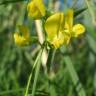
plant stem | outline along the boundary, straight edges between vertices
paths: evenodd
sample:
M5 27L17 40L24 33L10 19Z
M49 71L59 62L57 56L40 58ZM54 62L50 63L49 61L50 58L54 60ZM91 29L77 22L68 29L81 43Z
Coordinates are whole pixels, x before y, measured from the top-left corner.
M34 81L32 89L32 96L34 96L35 95L36 85L39 73L41 62L41 57L43 50L43 48L40 52L39 59L38 57L37 65L35 70L35 74Z
M33 65L32 70L29 77L26 89L25 95L23 96L27 96L28 94L29 87L31 80L33 71L35 67L38 62L39 61L41 61L39 59L41 55L42 50L39 51L41 52L39 52L37 57Z

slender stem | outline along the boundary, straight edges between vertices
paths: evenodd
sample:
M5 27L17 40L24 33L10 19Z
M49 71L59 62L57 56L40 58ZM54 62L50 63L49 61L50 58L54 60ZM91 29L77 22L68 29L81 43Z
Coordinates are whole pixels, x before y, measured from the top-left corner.
M52 62L53 50L54 49L50 49L48 58L47 63L47 73L49 74L50 73L50 69Z
M43 34L44 28L42 28L42 27L44 23L44 21L42 24L41 20L35 20L36 28L37 32L36 30L38 37L38 39L41 45L44 43L45 39L45 35ZM42 54L41 60L42 62L43 67L46 68L46 64L48 55L46 48L45 48Z
M53 0L48 0L48 9L51 10L53 5Z
M26 89L25 95L23 96L27 96L28 94L29 87L32 76L32 72L29 77Z
M39 58L37 64L35 71L35 75L33 84L32 91L32 96L35 96L35 93L37 81L39 73L41 62L41 57L43 50L43 48L40 52Z
M42 50L39 51L41 52L39 52L37 57L33 65L32 70L29 77L26 89L25 95L23 96L27 96L28 94L29 87L31 80L33 71L35 67L38 62L39 59L41 55Z
M49 67L50 71L49 69L49 75L51 71L53 71L54 59L56 51L56 49L55 49L51 51L51 55L50 62L50 69ZM50 54L49 53L49 55L50 55ZM48 65L49 65L49 64L48 63Z
M79 80L78 76L72 64L71 59L67 56L64 58L66 66L72 79L72 81L75 86L78 93L78 96L86 96L85 90L84 89L82 85Z

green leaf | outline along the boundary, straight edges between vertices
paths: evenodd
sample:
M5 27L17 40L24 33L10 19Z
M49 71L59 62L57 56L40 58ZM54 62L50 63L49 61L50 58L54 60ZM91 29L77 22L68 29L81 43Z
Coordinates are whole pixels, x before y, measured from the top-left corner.
M8 95L8 96L14 93L18 93L26 91L25 90L25 88L20 88L18 89L14 89L5 91L1 91L0 94L0 96ZM44 91L36 90L36 95L43 96L49 96L49 93ZM28 91L32 91L32 89L28 89Z
M87 41L88 39L89 46L92 52L93 51L95 55L96 53L96 41L89 33L87 36Z
M73 65L72 61L69 56L65 56L67 57L64 57L65 63L68 71L73 83L76 88L77 93L78 91L78 96L86 96L85 90L84 89L80 81L76 71L75 70L74 66Z
M0 5L2 5L6 4L15 3L25 1L27 0L6 0L1 2L0 1Z
M83 8L75 11L74 13L74 17L76 17L87 9L87 7L85 8Z

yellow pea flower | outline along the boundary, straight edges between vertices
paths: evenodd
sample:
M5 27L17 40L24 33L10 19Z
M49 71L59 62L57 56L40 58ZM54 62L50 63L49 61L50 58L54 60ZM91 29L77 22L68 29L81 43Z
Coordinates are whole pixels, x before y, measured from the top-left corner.
M45 16L46 12L46 9L44 4L42 0L32 0L32 1L28 3L27 8L28 12L28 16L33 18L36 19L40 19L41 16Z
M70 36L69 36L65 34L65 35L61 32L59 32L58 35L54 36L54 37L52 41L50 41L53 46L57 49L58 48L63 44L68 44L70 39Z
M81 34L84 33L85 29L83 25L79 24L77 24L73 26L73 10L69 9L71 10L68 10L67 14L65 16L61 11L60 13L56 13L51 16L46 20L45 25L45 29L47 33L48 38L48 42L53 45L56 49L60 47L61 45L66 44L64 45L68 44L72 36L73 37L77 37Z
M68 44L70 39L70 34L65 33L64 30L64 14L62 13L56 13L54 14L47 19L45 23L45 29L47 33L48 38L48 42L53 45L56 49L58 48L63 44Z
M79 35L84 33L85 31L85 27L81 24L79 24L73 25L73 10L71 9L69 10L68 10L67 14L65 16L65 30L69 32L71 35L71 37L78 37Z
M28 28L24 25L20 25L19 27L20 33L16 33L18 32L14 33L14 40L17 45L22 46L29 44L29 41L30 37ZM20 34L21 32L21 36Z

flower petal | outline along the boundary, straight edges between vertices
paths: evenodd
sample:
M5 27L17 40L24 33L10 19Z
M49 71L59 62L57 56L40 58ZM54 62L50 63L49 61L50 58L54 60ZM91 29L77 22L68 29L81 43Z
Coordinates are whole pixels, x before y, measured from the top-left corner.
M70 37L72 37L68 35L61 32L59 32L58 36L56 35L50 43L54 46L54 48L58 49L56 48L58 48L64 44L64 45L68 45L70 41Z
M70 8L65 16L65 29L72 30L73 22L73 10L71 9Z
M34 0L34 2L36 6L39 10L43 17L44 15L45 17L46 10L43 0Z
M71 36L67 34L66 35L65 33L64 38L63 44L65 45L68 45L70 42Z
M74 37L78 37L79 35L84 33L85 31L85 27L81 24L77 24L73 26L72 35Z
M63 46L64 41L64 37L62 32L59 32L57 37L57 35L55 35L55 36L51 42L50 42L56 49L60 47L62 44Z
M50 39L51 41L54 37L55 36L59 34L57 33L61 30L63 30L62 27L64 24L64 14L62 13L57 13L53 15L48 18L45 23L45 29L47 33L49 41Z

